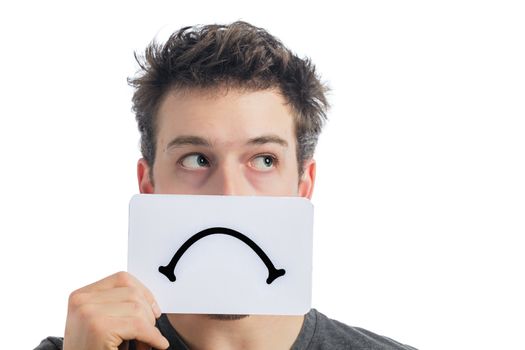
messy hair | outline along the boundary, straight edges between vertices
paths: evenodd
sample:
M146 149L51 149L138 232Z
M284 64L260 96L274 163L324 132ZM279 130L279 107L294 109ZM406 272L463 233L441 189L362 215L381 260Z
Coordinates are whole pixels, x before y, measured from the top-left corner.
M295 133L297 144L297 156L299 175L303 174L305 161L312 158L320 132L326 119L328 103L325 95L329 88L320 81L314 66L308 58L301 59L284 46L281 41L263 29L242 21L238 21L227 25L212 25L185 27L173 33L163 45L153 40L146 49L144 55L134 55L141 69L134 78L128 78L128 83L135 88L132 103L141 136L141 153L152 170L155 158L156 131L156 114L164 96L171 90L184 89L236 88L256 91L275 88L284 98L295 117Z

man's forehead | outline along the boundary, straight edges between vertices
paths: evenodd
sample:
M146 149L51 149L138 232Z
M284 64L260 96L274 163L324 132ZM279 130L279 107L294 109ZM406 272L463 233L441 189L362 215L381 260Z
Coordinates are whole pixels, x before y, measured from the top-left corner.
M190 92L172 92L164 100L159 109L157 124L157 130L160 137L166 142L171 142L180 136L180 141L188 141L188 136L200 138L209 143L213 143L215 139L234 139L252 143L274 141L281 144L289 143L289 139L294 135L294 119L289 109L281 95L272 90L252 91L240 91L236 90L225 93L212 95L198 91Z
M211 106L216 107L230 107L230 109L238 109L242 108L246 110L251 109L251 112L258 111L262 113L269 110L278 111L282 114L294 114L288 103L279 90L275 89L258 90L236 89L186 89L182 90L172 90L167 93L161 101L158 110L158 115L167 115L180 112L196 114L204 110L208 114L207 108Z

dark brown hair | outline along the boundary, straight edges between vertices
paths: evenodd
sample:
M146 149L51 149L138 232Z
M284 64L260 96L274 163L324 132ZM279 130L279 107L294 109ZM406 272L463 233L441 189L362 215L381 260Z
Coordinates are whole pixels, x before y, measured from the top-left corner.
M295 115L295 129L297 144L297 155L299 174L302 175L305 161L312 158L318 138L325 120L328 104L325 94L328 90L316 74L314 66L308 58L302 59L293 54L276 38L263 29L240 21L227 25L213 25L185 27L173 33L163 45L154 41L147 47L143 56L134 55L141 69L136 77L128 79L129 84L136 89L132 98L133 106L141 136L141 153L152 169L155 158L156 128L155 116L163 97L172 89L211 88L236 88L252 90L276 89L282 94Z

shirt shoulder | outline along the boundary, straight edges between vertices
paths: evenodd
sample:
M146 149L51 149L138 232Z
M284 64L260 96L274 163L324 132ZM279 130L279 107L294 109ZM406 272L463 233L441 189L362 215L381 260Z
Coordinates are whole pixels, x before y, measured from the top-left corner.
M392 339L369 331L358 327L352 327L338 321L331 319L314 309L313 309L306 315L303 327L295 344L292 350L314 350L337 349L346 349L359 350L363 349L372 350L416 350L413 347L403 344Z
M33 350L62 350L63 346L63 338L55 337L47 337L47 338L41 341L41 343Z

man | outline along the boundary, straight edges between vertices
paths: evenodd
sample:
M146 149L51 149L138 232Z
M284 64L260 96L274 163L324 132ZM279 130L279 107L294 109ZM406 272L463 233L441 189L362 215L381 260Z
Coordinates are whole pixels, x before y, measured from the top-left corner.
M312 157L328 106L325 94L327 89L319 80L311 63L294 55L269 33L244 22L236 22L227 26L216 25L184 28L174 33L164 45L152 43L139 61L142 72L129 82L136 88L132 101L141 135L142 158L138 162L137 171L140 193L295 196L311 198L315 182L316 164ZM121 272L73 292L70 296L64 339L50 338L43 341L38 349L56 349L63 345L64 350L134 348L185 349L412 349L390 339L331 320L314 309L304 316L161 314L152 293L129 273Z

